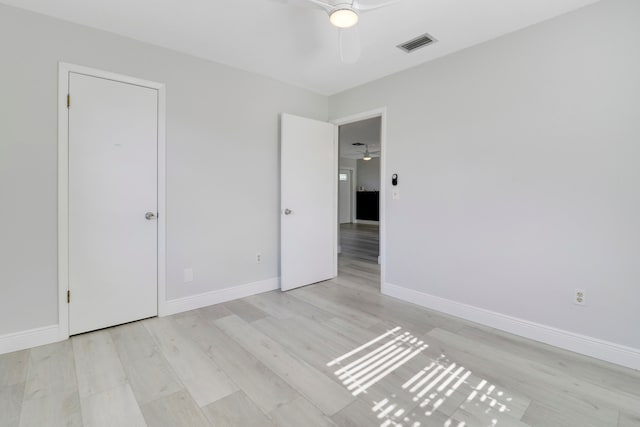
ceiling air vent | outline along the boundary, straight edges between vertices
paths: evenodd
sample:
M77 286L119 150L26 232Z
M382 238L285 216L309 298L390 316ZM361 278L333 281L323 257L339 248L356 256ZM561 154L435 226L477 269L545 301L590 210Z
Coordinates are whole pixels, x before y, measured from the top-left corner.
M399 48L403 50L407 53L410 53L420 48L424 47L438 41L426 33L411 40L397 46Z

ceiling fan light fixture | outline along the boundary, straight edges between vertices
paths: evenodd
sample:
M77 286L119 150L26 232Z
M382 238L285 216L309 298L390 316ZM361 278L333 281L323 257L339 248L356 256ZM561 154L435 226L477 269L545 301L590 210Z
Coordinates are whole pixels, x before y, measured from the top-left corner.
M372 156L370 155L371 154L365 153L362 159L362 160L367 161L368 161L372 159Z
M331 24L339 28L348 28L352 27L357 24L358 20L358 16L357 12L353 9L348 7L342 7L334 9L330 12L329 16Z

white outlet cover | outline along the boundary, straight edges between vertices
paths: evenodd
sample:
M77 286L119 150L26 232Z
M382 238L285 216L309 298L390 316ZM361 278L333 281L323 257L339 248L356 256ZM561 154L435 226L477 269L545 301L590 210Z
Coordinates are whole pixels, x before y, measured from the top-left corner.
M580 289L576 288L574 292L574 304L583 306L586 305L586 290L584 289Z
M184 268L183 279L184 283L186 283L193 282L194 278L193 268L187 268L185 270Z
M392 193L392 198L395 200L399 200L400 198L400 192L398 188L393 188Z

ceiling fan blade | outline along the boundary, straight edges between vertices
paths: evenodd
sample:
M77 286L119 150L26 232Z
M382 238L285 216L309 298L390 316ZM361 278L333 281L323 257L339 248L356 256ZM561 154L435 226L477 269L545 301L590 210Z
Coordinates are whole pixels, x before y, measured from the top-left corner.
M353 2L353 7L359 11L364 12L373 10L390 6L399 2L401 0L394 0L376 4L364 4L357 0Z
M353 64L357 62L360 57L361 51L359 32L357 26L349 28L344 28L339 30L339 39L340 57L342 62L348 64Z
M332 10L335 7L332 5L319 0L305 0L311 3L315 4L323 8L328 11Z

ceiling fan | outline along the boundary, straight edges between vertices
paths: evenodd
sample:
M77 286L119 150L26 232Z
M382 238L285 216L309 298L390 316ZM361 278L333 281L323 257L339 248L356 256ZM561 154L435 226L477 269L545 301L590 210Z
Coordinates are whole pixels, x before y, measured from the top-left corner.
M351 144L357 146L365 146L365 150L363 154L362 160L367 161L371 160L374 157L379 157L380 151L376 151L370 152L369 149L368 144L364 144L359 142Z
M358 0L337 0L333 1L329 0L324 1L320 0L304 0L324 9L328 14L330 23L339 29L339 42L340 56L343 63L355 63L359 59L361 51L359 33L356 25L358 22L360 14L392 5L401 0L393 0L380 3L369 3Z

